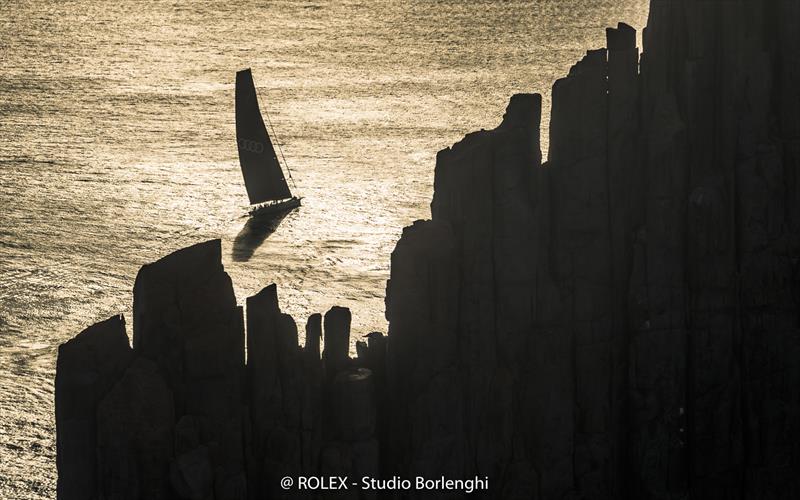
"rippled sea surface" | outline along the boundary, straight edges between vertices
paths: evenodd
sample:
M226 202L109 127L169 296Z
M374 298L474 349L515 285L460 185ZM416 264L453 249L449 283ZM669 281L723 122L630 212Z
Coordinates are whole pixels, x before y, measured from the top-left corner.
M281 306L303 324L307 315L339 304L353 309L353 338L374 330L386 331L383 301L391 251L404 226L429 215L435 153L473 130L496 127L513 92L541 92L549 108L549 88L587 48L604 46L604 28L621 20L641 29L646 20L647 0L423 1L263 2L15 1L0 1L0 498L55 498L53 383L57 346L93 322L131 309L131 290L138 267L178 248L207 239L222 238L225 268L231 275L240 301L272 282L278 283ZM252 67L263 105L268 110L305 205L281 221L273 233L245 224L247 200L239 170L234 132L233 82L236 69Z

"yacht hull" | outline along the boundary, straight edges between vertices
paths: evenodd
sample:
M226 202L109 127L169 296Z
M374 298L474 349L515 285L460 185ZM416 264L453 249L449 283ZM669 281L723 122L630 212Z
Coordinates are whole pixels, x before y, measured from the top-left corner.
M248 214L252 217L257 217L261 218L272 217L284 214L300 206L301 204L301 198L293 197L292 198L275 203L257 206L255 206Z

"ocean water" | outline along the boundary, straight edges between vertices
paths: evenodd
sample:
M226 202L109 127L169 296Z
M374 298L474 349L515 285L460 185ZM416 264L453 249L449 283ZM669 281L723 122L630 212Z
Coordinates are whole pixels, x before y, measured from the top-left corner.
M282 309L294 315L301 329L307 316L337 304L352 308L354 340L373 330L386 331L383 300L391 252L405 225L429 216L435 154L470 131L497 126L512 93L537 91L545 96L544 131L549 117L549 88L587 49L604 46L604 28L622 20L640 29L646 22L647 0L543 0L498 2L443 0L216 2L61 1L0 1L0 498L54 498L56 482L53 405L56 347L90 324L122 311L130 317L132 284L139 267L185 245L221 237L225 263L240 301L271 283L277 283ZM252 67L263 109L267 109L304 204L273 228L253 226L245 218L247 200L238 166L234 129L233 84L236 69Z

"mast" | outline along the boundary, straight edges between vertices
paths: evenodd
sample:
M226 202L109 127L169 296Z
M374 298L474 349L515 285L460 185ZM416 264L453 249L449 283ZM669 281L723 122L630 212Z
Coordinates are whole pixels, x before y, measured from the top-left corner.
M250 68L237 72L235 98L237 143L240 163L250 203L253 204L284 199L292 197L272 143L266 129L259 107L257 95Z

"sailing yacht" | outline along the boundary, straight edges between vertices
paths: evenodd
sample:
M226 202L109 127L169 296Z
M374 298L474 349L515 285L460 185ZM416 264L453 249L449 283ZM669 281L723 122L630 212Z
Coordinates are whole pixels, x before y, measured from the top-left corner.
M236 72L235 100L236 130L239 158L245 185L251 206L250 216L276 216L300 206L302 199L292 195L260 111L256 90L250 68ZM291 174L288 169L290 181Z

